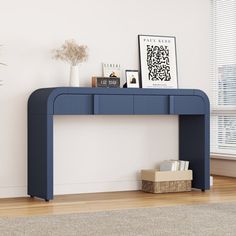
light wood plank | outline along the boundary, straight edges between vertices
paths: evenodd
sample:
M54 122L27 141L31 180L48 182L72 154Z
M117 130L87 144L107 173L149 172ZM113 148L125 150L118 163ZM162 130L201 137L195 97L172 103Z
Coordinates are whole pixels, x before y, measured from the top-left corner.
M85 212L102 211L109 210L124 209L150 207L160 207L187 204L196 204L213 203L235 201L236 203L236 178L214 176L214 186L210 191L202 192L198 190L194 190L190 192L180 193L155 194L145 193L139 191L117 192L83 194L81 194L56 196L54 200L49 202L34 198L34 199L26 197L24 198L0 199L0 216L23 216L44 215L63 214Z

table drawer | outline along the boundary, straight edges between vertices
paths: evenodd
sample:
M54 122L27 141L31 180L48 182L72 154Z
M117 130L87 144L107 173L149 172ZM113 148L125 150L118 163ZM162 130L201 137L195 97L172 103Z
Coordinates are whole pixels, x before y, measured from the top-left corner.
M184 114L188 115L195 114L205 114L205 104L202 98L198 96L170 96L170 114Z
M145 115L145 114L149 115L156 114L168 114L169 110L169 101L168 96L153 96L135 95L134 98L134 114L141 115Z
M55 99L54 104L54 114L57 115L63 114L64 115L92 114L93 114L93 96L91 95L73 95L62 94L64 95L60 95Z
M98 114L115 115L122 115L133 114L133 96L131 95L95 95L94 98L94 114Z

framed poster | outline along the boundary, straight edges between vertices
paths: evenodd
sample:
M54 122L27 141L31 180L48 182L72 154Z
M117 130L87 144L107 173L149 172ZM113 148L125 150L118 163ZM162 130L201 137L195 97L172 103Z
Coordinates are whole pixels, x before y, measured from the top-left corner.
M125 73L126 74L126 78L127 88L138 88L140 87L139 83L140 85L139 80L139 71L137 70L126 70Z
M141 78L142 88L178 88L177 62L176 49L176 41L175 37L169 36L142 35L138 35L139 49L140 70Z

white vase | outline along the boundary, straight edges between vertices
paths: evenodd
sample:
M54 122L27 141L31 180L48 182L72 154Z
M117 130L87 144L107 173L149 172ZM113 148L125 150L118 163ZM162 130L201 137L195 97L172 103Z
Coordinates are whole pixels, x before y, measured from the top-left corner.
M79 71L78 66L71 66L70 69L70 86L73 87L79 87Z

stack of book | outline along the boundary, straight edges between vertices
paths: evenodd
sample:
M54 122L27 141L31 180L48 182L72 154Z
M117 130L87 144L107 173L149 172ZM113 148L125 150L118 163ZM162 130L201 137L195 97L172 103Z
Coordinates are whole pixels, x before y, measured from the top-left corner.
M189 161L177 160L166 160L168 161L163 161L160 165L160 171L185 171L189 169Z

